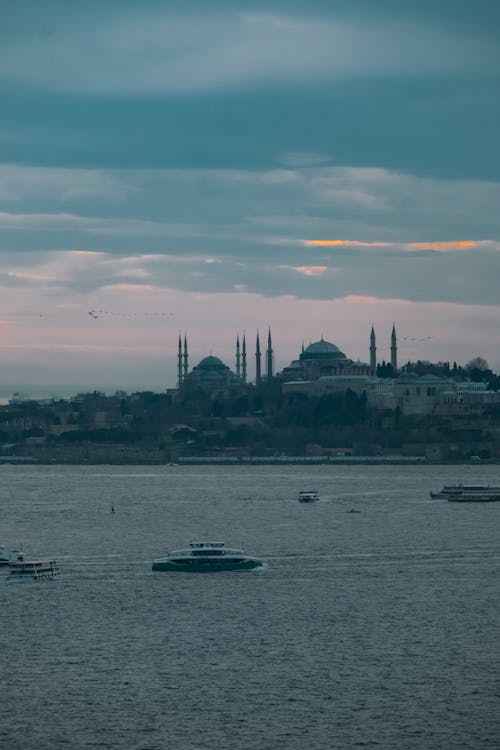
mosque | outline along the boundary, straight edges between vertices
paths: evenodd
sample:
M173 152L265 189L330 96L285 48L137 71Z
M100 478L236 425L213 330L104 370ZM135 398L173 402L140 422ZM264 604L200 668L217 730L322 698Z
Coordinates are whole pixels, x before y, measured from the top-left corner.
M278 382L284 395L299 394L308 397L319 397L344 393L349 390L361 397L364 393L370 406L375 409L400 409L402 414L409 415L480 413L486 403L500 403L500 393L488 391L488 384L456 380L450 377L440 377L430 374L419 376L415 372L398 372L398 351L396 331L393 324L390 340L390 363L393 377L377 378L377 351L375 330L372 325L369 341L369 363L349 359L339 347L323 338L302 347L299 357L276 374L274 368L274 354L271 333L269 328L266 350L262 352L260 337L257 332L255 347L255 379L249 381L247 369L247 345L246 336L236 338L234 371L211 353L190 370L187 335L178 339L178 389L192 383L214 398L233 394L250 382L258 386L272 379Z
M320 378L340 376L344 379L362 377L375 377L377 368L376 341L373 325L370 336L369 363L365 363L348 358L336 345L327 341L323 338L302 348L299 358L294 360L279 373L274 372L274 354L270 327L267 339L267 348L264 353L265 373L262 367L262 353L259 333L257 331L255 350L255 385L259 386L264 379L279 378L281 382L298 381L314 381ZM235 353L235 367L234 372L216 356L210 355L204 358L189 371L188 343L186 333L183 340L179 333L178 346L178 387L191 383L196 385L208 392L232 390L249 382L247 372L247 346L245 333L241 339L237 334ZM393 373L397 373L397 340L394 324L391 335L391 362Z

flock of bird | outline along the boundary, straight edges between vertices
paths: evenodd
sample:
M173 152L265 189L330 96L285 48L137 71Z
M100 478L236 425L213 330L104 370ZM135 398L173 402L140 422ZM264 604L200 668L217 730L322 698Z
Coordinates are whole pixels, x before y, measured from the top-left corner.
M103 316L111 316L130 319L144 317L163 318L173 316L173 312L147 312L140 313L134 312L128 313L113 311L98 309L92 309L87 312L89 316L94 319L98 319ZM414 337L404 336L406 337L399 337L399 341L415 342L422 343L431 340L434 336ZM41 313L38 317L44 317Z
M402 342L403 341L418 342L424 342L429 340L433 338L432 336L427 336L425 337L420 337L422 338L414 337L401 337Z
M88 315L94 319L97 319L103 316L111 316L125 318L151 317L155 317L157 318L173 316L174 312L148 312L138 313L134 312L128 313L103 310L97 310L93 309L88 311Z
M97 319L103 316L111 316L130 319L135 318L146 317L161 318L173 316L174 312L148 312L138 313L134 312L128 313L112 311L100 309L92 309L88 311L88 315L94 319ZM400 341L422 343L431 340L433 336L417 337L404 336L406 337L400 337Z

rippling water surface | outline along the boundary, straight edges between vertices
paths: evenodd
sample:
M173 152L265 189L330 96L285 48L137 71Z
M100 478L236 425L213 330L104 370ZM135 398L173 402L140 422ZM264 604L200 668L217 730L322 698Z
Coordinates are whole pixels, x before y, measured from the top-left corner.
M499 750L500 744L499 604L500 600L500 504L458 504L429 500L429 491L455 481L500 483L499 467L330 467L71 467L1 466L0 471L0 544L22 546L33 556L56 556L63 572L57 581L6 586L6 570L0 571L1 657L0 747L10 750L45 750L97 748L136 750L297 750L371 748L386 750L463 748ZM260 571L206 574L152 573L151 560L196 538L223 541L265 560ZM322 501L311 506L297 503L298 490L318 488Z

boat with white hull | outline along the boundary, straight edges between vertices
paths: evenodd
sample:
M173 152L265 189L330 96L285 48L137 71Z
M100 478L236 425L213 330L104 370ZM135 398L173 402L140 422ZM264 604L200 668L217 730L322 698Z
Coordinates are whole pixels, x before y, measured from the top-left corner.
M317 490L310 490L308 491L303 491L299 492L298 500L302 503L311 503L319 501L319 494Z
M247 556L242 550L231 548L225 548L224 543L208 542L191 542L189 547L169 552L167 556L153 560L152 570L157 571L204 572L247 570L261 567L262 563L259 559Z
M444 499L453 502L493 502L500 501L500 486L476 485L460 485L445 485L439 492L431 491L429 496L433 499Z
M36 581L53 579L60 574L60 570L55 560L25 560L21 554L16 560L9 563L10 572L6 580L9 583L22 583Z

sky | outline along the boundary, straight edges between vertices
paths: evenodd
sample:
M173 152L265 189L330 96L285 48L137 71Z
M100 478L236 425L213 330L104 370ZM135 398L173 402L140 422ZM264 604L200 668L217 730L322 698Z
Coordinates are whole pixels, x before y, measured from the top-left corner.
M246 334L248 353L253 354L257 329L265 341L270 325L277 370L296 358L302 345L325 337L352 358L369 362L369 334L374 325L379 359L390 359L390 332L396 324L399 363L419 359L466 362L479 355L500 372L500 312L498 288L500 249L500 4L495 0L307 0L201 1L27 0L3 3L0 34L0 393L69 395L82 390L162 390L176 385L178 334L188 335L190 367L211 352L234 369L236 335ZM249 377L255 372L249 356Z

